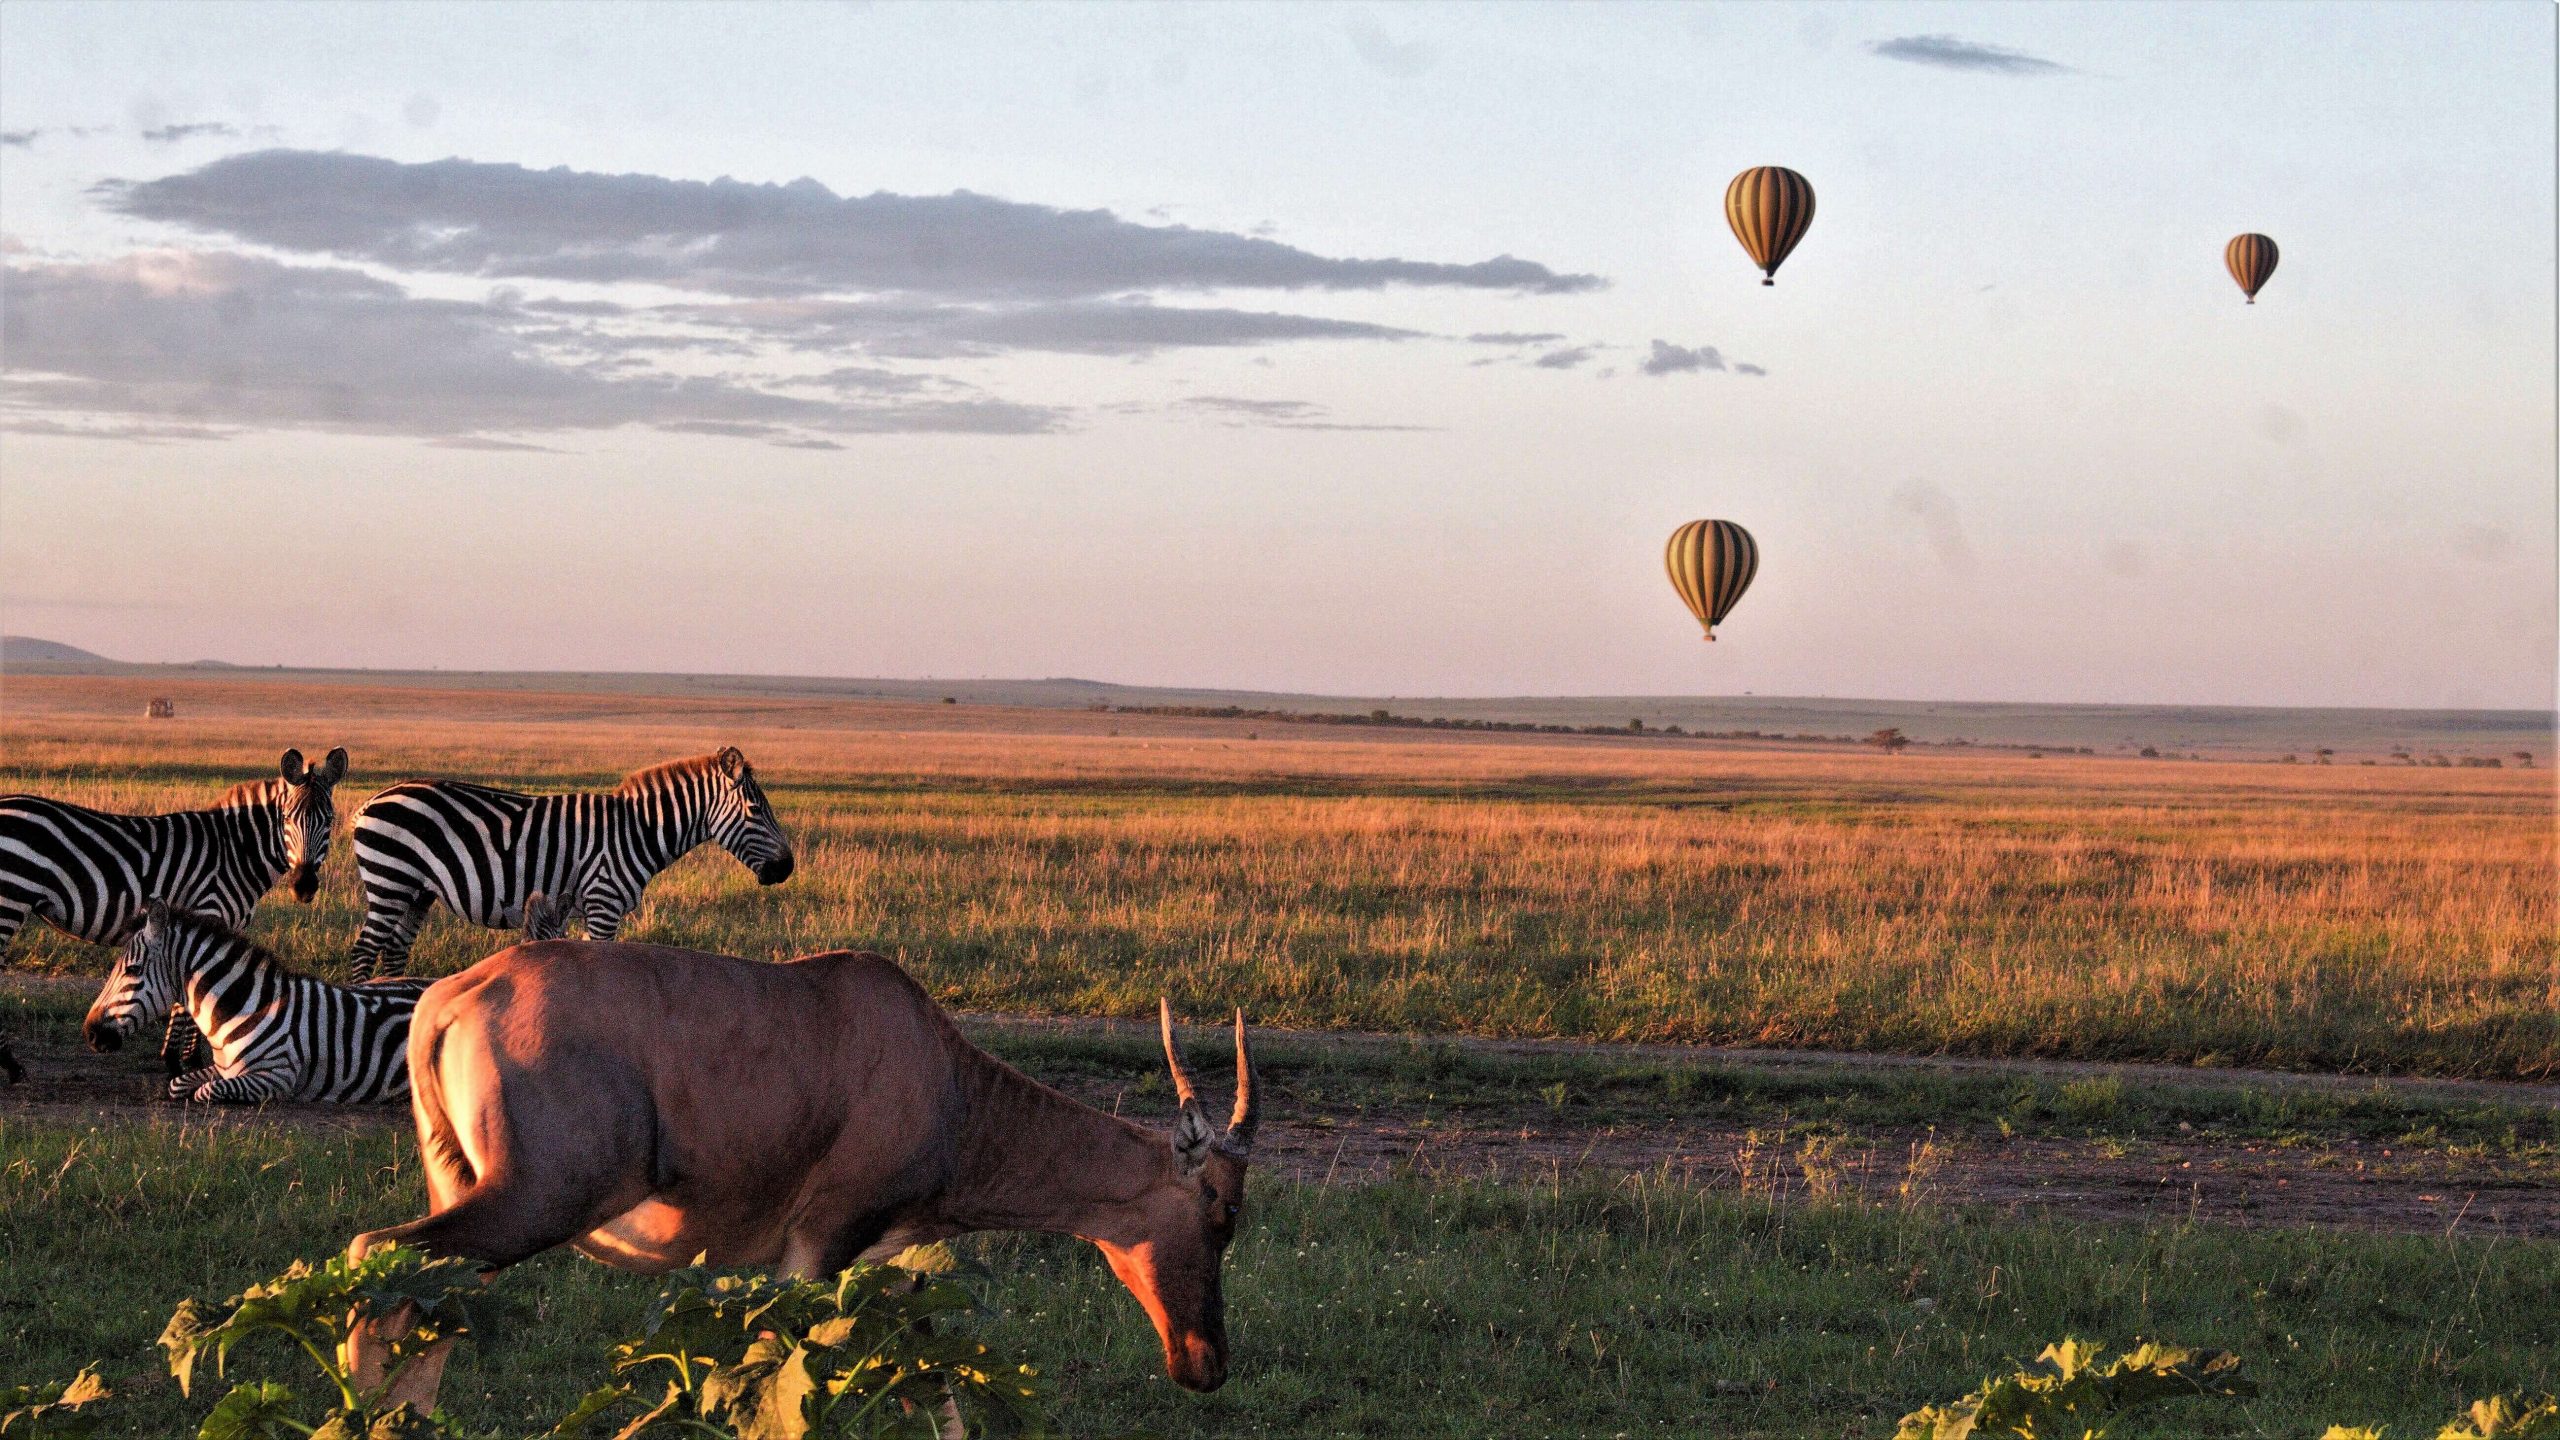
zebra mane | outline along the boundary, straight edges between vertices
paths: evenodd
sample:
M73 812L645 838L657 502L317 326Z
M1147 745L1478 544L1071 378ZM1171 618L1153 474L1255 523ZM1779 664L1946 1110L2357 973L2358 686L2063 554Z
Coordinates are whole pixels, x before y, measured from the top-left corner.
M239 782L226 789L212 808L224 810L251 808L276 803L279 789L286 783L278 776L263 779Z
M209 947L215 953L227 954L245 951L258 963L269 967L284 968L280 958L254 941L208 917L155 902L149 907L149 920L167 929L181 952L181 968L187 968Z
M718 770L719 754L713 753L659 763L632 773L620 782L613 793L620 796L628 797L647 792L656 782L666 779L707 774Z

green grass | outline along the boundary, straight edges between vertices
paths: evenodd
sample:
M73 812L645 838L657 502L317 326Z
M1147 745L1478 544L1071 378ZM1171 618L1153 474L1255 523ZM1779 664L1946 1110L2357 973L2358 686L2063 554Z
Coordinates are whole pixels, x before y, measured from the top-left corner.
M2266 1388L2260 1399L2225 1409L2168 1409L2141 1435L2306 1435L2333 1419L2427 1428L2479 1393L2551 1386L2560 1367L2560 1244L1996 1221L1965 1213L1833 1205L1790 1208L1667 1184L1434 1185L1411 1180L1357 1189L1258 1184L1228 1275L1237 1378L1214 1397L1185 1396L1159 1377L1151 1332L1094 1254L1072 1241L997 1237L975 1245L997 1272L990 1340L1029 1357L1056 1381L1068 1434L1665 1434L1884 1436L1903 1411L1962 1393L1990 1371L2068 1332L2122 1343L2151 1335L2241 1352ZM67 1375L91 1359L131 1384L108 1433L159 1438L184 1432L175 1388L158 1379L153 1338L180 1297L220 1300L298 1257L334 1252L353 1232L415 1213L418 1181L405 1135L170 1124L91 1129L11 1121L0 1140L0 1383ZM480 1424L518 1426L563 1409L598 1376L604 1344L639 1316L651 1283L557 1254L525 1266L505 1283L529 1317L454 1368L445 1393L453 1408ZM239 1359L234 1373L292 1373L287 1356Z

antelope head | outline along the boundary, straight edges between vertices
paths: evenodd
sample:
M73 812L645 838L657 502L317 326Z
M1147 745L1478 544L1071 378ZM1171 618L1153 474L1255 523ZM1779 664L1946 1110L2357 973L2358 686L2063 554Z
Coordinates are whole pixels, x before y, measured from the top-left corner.
M1131 1235L1096 1240L1117 1276L1143 1304L1160 1337L1170 1378L1190 1390L1207 1392L1224 1383L1228 1362L1221 1279L1223 1257L1241 1217L1251 1144L1257 1121L1253 1062L1241 1010L1234 1020L1236 1091L1231 1117L1222 1129L1213 1120L1176 1046L1169 1002L1160 1000L1160 1028L1179 1106L1166 1173L1134 1202L1138 1220Z

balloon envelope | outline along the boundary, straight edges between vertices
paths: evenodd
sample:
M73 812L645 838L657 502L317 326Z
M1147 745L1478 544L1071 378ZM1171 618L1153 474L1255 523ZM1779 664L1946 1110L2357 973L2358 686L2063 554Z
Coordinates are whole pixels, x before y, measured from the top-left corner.
M1764 285L1774 285L1774 273L1801 240L1816 209L1813 189L1801 174L1782 167L1763 166L1744 171L1730 182L1725 200L1728 223L1753 262L1764 270Z
M1673 534L1666 549L1665 564L1674 588L1703 627L1707 641L1715 639L1713 627L1724 620L1752 581L1759 561L1756 542L1741 526L1724 520L1697 520L1683 525Z
M2226 246L2226 266L2248 299L2248 304L2254 304L2254 297L2276 269L2279 256L2278 247L2270 237L2256 233L2244 233L2231 239Z

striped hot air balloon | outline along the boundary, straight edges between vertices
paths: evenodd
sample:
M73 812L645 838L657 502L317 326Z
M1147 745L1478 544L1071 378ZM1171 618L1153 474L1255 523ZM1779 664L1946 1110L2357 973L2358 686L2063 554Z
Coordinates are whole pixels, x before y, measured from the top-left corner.
M1758 560L1756 541L1741 526L1724 520L1697 520L1683 525L1673 534L1666 549L1665 562L1673 586L1705 630L1704 639L1715 640L1713 626L1723 621L1755 577Z
M1762 166L1744 171L1732 180L1726 193L1726 214L1733 232L1755 264L1764 270L1763 286L1774 285L1774 273L1803 237L1815 212L1814 190L1801 174L1782 167Z
M2253 305L2255 296L2278 266L2279 252L2275 241L2262 234L2244 233L2232 238L2227 244L2225 255L2228 270Z

